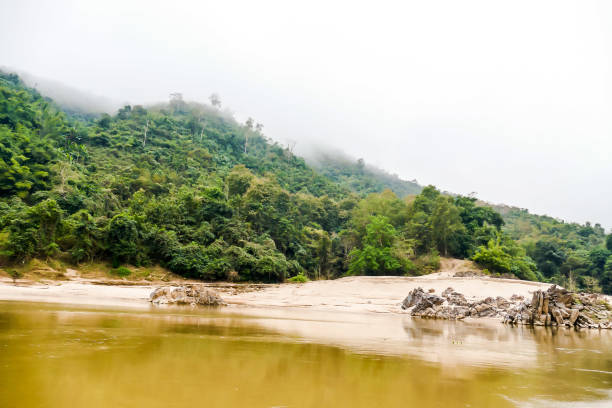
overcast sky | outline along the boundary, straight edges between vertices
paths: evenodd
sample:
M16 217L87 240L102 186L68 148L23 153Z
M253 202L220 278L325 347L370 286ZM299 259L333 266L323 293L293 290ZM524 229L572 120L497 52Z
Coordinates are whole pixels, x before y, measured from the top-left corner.
M612 221L612 1L519 0L327 1L204 0L194 1L63 1L1 0L0 5L0 64L59 81L120 102L139 103L167 100L169 92L182 92L185 99L204 101L215 91L240 119L251 116L265 125L265 133L277 141L298 140L296 151L311 144L326 144L404 177L460 194L475 192L484 200L514 205L567 220L598 222L610 229Z

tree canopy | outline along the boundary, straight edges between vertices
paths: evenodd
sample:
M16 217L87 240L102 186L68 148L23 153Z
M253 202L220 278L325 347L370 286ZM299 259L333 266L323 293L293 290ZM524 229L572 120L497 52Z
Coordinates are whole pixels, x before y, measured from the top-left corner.
M186 277L209 280L280 281L298 275L313 279L357 275L415 275L437 270L440 256L472 259L493 273L511 274L523 279L546 280L612 293L612 241L599 226L569 224L512 210L501 213L471 197L446 195L434 187L399 183L395 178L370 170L362 161L350 165L340 160L330 168L315 170L288 148L269 140L263 133L263 126L251 119L243 125L220 110L220 97L211 97L212 106L186 102L176 93L168 103L147 107L126 105L115 114L95 117L67 113L34 90L23 85L15 75L1 73L0 80L0 259L10 264L34 258L56 258L75 263L105 260L116 268L124 264L141 265L158 264Z

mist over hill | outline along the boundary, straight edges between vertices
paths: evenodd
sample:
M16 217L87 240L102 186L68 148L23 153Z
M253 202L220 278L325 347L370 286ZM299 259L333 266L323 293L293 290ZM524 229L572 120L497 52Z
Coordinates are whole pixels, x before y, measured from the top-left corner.
M391 174L382 169L367 163L364 159L351 157L339 150L313 145L307 145L298 151L312 167L330 179L360 194L379 193L386 189L390 189L401 198L413 194L417 194L423 189L416 180L406 181L395 174Z
M0 70L7 72L16 72L26 86L35 89L43 95L51 99L65 111L73 113L98 115L104 113L110 114L117 111L122 105L120 101L114 101L109 98L79 89L58 81L33 74L25 71L12 69L5 67L0 67Z
M417 275L437 270L441 256L473 259L487 273L533 280L544 280L586 290L612 292L612 240L599 225L566 224L553 219L500 208L501 213L473 197L444 194L433 186L422 187L343 155L320 150L305 159L294 154L294 146L282 145L266 137L263 126L250 118L240 124L213 95L209 104L185 102L176 92L169 102L146 106L125 104L115 114L83 114L92 104L74 109L65 108L26 84L16 74L0 73L0 261L5 265L20 266L36 258L76 264L101 260L113 268L135 265L159 264L182 276L206 280L273 281L333 278L348 275Z

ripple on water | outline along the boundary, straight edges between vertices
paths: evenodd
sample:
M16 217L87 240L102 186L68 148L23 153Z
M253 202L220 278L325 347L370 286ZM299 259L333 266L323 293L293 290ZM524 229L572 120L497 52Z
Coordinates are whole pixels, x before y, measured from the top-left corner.
M507 400L515 404L516 408L548 408L552 407L559 408L608 408L612 407L612 390L592 389L587 390L601 395L601 399L570 401L560 401L552 398L552 396L540 396L524 401L517 401L505 396Z

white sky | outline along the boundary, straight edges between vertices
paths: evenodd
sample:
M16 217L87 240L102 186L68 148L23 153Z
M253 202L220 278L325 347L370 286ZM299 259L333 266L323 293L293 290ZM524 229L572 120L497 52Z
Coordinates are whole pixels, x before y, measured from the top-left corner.
M0 63L123 102L138 103L166 100L170 92L181 91L186 99L204 101L215 91L240 119L250 115L265 125L265 134L277 140L298 139L297 150L313 143L332 146L406 178L458 193L476 192L484 200L509 204L572 221L592 221L612 228L612 74L612 1L517 0L323 1L206 1L64 1L0 0Z

